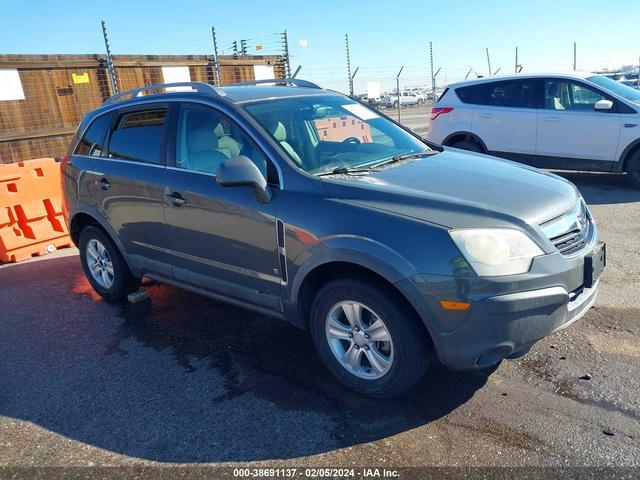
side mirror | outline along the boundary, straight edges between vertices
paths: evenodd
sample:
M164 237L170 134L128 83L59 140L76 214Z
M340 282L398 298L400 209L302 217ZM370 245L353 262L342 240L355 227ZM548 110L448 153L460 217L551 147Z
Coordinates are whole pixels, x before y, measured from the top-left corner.
M269 203L271 199L272 195L265 178L255 164L247 156L241 155L240 156L232 157L223 161L219 166L216 175L216 182L222 187L232 187L247 186L252 190L257 200L261 203Z
M610 100L603 99L595 103L594 108L594 110L599 111L607 111L612 110L614 103Z

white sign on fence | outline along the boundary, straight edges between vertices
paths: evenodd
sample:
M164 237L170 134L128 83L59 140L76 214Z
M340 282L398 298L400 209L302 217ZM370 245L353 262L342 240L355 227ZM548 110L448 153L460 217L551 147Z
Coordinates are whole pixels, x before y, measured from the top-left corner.
M191 82L190 72L188 66L163 66L162 69L163 78L165 83L187 82ZM188 91L192 89L189 87L168 87L165 91Z
M253 65L255 80L265 80L272 79L275 77L274 73L274 69L272 65Z
M0 69L0 101L20 100L24 100L25 98L19 74L17 69Z

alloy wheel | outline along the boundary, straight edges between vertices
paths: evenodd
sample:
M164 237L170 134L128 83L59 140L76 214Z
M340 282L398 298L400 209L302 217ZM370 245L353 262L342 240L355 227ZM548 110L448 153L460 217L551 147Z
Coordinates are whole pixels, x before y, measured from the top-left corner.
M392 338L383 320L369 307L359 302L353 301L342 301L334 306L327 315L325 328L327 341L333 354L343 368L358 377L371 380L384 376L392 366L394 350Z
M86 258L90 273L98 285L103 288L108 289L113 285L114 279L114 273L113 264L108 252L104 245L98 240L94 238L87 243L86 252Z

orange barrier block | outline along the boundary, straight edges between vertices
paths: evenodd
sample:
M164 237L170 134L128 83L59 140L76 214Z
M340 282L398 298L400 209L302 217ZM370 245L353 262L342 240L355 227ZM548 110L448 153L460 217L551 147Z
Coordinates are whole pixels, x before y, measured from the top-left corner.
M0 166L0 262L14 262L41 255L72 244L62 217L62 199L59 164L50 158L44 158Z

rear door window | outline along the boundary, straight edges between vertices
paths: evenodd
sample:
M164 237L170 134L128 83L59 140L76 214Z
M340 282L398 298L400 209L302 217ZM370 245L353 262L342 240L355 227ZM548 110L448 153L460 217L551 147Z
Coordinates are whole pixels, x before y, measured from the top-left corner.
M111 122L112 116L111 114L106 114L94 119L78 144L74 153L76 155L84 155L98 157L102 155L104 143L107 131Z
M503 107L522 108L536 108L535 89L535 80L531 79L525 79L521 80L517 80L485 83L461 88L457 89L457 93L462 102L472 104Z
M148 163L158 164L162 163L161 148L165 122L167 111L165 107L160 108L149 108L142 110L124 112L119 115L113 127L108 147L109 151L108 156L111 158Z

